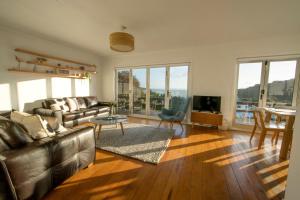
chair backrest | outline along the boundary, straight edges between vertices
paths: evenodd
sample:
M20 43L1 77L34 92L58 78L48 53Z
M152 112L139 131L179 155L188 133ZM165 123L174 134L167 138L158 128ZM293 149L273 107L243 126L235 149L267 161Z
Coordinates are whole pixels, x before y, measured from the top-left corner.
M264 129L265 129L265 118L264 113L261 109L257 109L253 111L253 115L254 117L255 123L259 128Z
M183 120L187 112L189 105L191 101L191 98L188 98L186 99L176 108L173 107L172 110L175 111L176 114L177 112L176 117L179 120Z

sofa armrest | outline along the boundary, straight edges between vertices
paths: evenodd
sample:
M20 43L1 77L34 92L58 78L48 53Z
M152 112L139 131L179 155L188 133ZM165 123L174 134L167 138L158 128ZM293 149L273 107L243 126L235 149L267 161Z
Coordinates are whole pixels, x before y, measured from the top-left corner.
M5 157L1 156L1 153L0 156L0 199L17 199L17 197L12 183L8 173L7 169L4 164Z
M43 117L43 116L46 117L53 117L57 118L58 121L61 125L62 121L62 111L54 111L50 109L40 108L35 108L34 111L34 113L39 115Z
M106 106L111 107L116 105L116 103L114 102L110 102L98 101L98 105L101 106Z

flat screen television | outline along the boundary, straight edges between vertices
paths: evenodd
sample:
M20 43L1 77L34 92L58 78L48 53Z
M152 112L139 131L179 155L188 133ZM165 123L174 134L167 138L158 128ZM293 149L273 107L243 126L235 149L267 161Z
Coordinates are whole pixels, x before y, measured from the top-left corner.
M220 113L221 105L221 97L219 96L193 96L193 110L202 111L206 111L216 113Z

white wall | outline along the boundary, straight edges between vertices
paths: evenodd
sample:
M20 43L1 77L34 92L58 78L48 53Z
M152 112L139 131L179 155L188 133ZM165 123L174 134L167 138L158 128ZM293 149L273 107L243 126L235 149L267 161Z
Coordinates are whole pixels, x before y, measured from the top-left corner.
M222 113L230 125L233 114L235 93L234 89L236 84L237 62L237 58L246 57L268 56L272 55L293 54L300 54L300 35L295 35L293 36L279 37L256 40L250 41L246 41L199 47L165 51L145 53L135 54L135 53L107 58L103 65L101 77L102 83L102 96L104 100L114 100L114 68L116 67L144 65L147 64L157 64L185 62L191 62L192 72L192 79L191 94L208 95L218 95L222 96ZM136 43L139 43L138 38L136 38Z
M17 62L15 59L15 55L26 58L26 54L21 54L14 51L15 48L22 48L47 54L61 57L66 58L97 65L97 72L100 74L97 76L93 76L92 80L90 84L90 95L97 95L100 99L100 91L97 90L97 85L99 85L100 80L99 80L101 69L100 57L94 54L80 49L46 40L39 37L35 36L22 32L17 31L4 27L0 27L0 86L5 87L4 90L9 88L10 96L10 102L3 102L3 100L7 94L0 93L0 104L4 106L1 107L2 110L10 104L15 109L19 109L18 101L23 97L18 97L17 84L23 81L46 79L46 88L45 88L47 97L51 97L51 78L40 75L33 75L22 73L18 73L8 72L7 69L17 66ZM37 91L31 90L26 95L35 95ZM75 95L74 90L71 94Z

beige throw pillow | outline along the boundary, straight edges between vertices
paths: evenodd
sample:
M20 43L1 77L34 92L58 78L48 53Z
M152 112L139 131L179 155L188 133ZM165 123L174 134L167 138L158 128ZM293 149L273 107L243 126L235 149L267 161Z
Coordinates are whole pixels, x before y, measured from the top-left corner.
M55 104L51 104L53 105L50 105L51 110L56 111L60 111L63 109L59 106L61 105Z
M79 110L79 106L76 98L67 98L67 103L69 107L71 112L74 111Z
M47 121L43 120L39 115L32 115L27 113L15 111L11 113L11 120L12 120L21 124L27 129L29 136L36 140L41 139L46 137L50 137L55 136L55 132L52 129L48 124Z
M70 111L69 107L65 104L61 104L58 103L50 105L50 109L54 111L62 111L64 113Z

